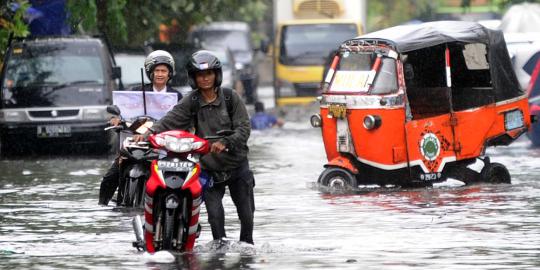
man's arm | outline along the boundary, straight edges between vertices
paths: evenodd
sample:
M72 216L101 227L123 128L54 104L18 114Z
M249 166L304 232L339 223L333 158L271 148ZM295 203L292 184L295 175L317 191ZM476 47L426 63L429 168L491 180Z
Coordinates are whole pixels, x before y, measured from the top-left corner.
M172 110L171 110L152 127L155 133L159 133L165 131L178 129L181 130L188 130L192 127L191 102L192 102L190 98L186 98L181 100L178 104L174 106Z

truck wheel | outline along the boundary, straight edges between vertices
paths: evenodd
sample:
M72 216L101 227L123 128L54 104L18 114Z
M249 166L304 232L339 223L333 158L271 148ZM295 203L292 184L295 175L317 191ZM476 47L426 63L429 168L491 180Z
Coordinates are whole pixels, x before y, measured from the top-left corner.
M511 183L511 177L506 167L503 165L499 163L487 163L481 171L481 178L483 182L490 183Z
M318 180L318 182L322 185L335 188L356 188L358 185L355 176L347 170L342 168L334 167L329 167L322 172Z

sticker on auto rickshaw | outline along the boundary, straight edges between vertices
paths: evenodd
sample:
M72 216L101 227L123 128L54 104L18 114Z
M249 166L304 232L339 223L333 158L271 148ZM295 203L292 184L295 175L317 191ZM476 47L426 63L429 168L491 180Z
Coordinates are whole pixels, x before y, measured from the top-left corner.
M370 73L369 71L337 71L335 75L329 91L338 92L368 92L368 86L367 84Z

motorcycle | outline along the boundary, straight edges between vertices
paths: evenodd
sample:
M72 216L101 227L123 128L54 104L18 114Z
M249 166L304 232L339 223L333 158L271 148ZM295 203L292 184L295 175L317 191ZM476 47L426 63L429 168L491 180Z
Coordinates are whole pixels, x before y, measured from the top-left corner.
M146 180L150 177L150 163L147 158L148 156L148 142L141 142L137 143L133 142L132 137L135 134L142 134L152 126L155 121L152 117L146 116L139 116L131 122L121 119L119 126L112 126L105 129L107 130L112 129L119 133L120 143L119 151L120 155L119 165L120 175L118 191L116 200L117 206L132 207L142 208L143 204ZM121 115L117 106L109 106L106 110L113 115Z
M203 139L186 131L174 130L151 135L148 137L150 151L146 152L146 158L152 159L150 169L151 173L146 185L145 217L144 234L141 216L136 216L133 220L133 226L137 241L132 244L139 250L145 250L151 253L161 250L182 251L191 251L194 246L195 240L200 232L199 217L200 206L202 202L202 187L199 180L201 172L199 158L210 151L210 144L208 140L218 139L230 134L230 131L220 131L217 136L210 136Z

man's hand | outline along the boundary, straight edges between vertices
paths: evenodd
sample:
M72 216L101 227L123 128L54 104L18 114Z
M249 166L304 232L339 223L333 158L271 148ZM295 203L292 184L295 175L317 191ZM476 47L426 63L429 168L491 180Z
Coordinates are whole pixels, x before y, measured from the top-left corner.
M118 117L115 116L113 117L109 120L109 124L112 126L117 126L121 123L121 119Z
M226 152L226 147L222 142L218 141L213 143L212 143L210 151L213 153L220 153L225 150Z

